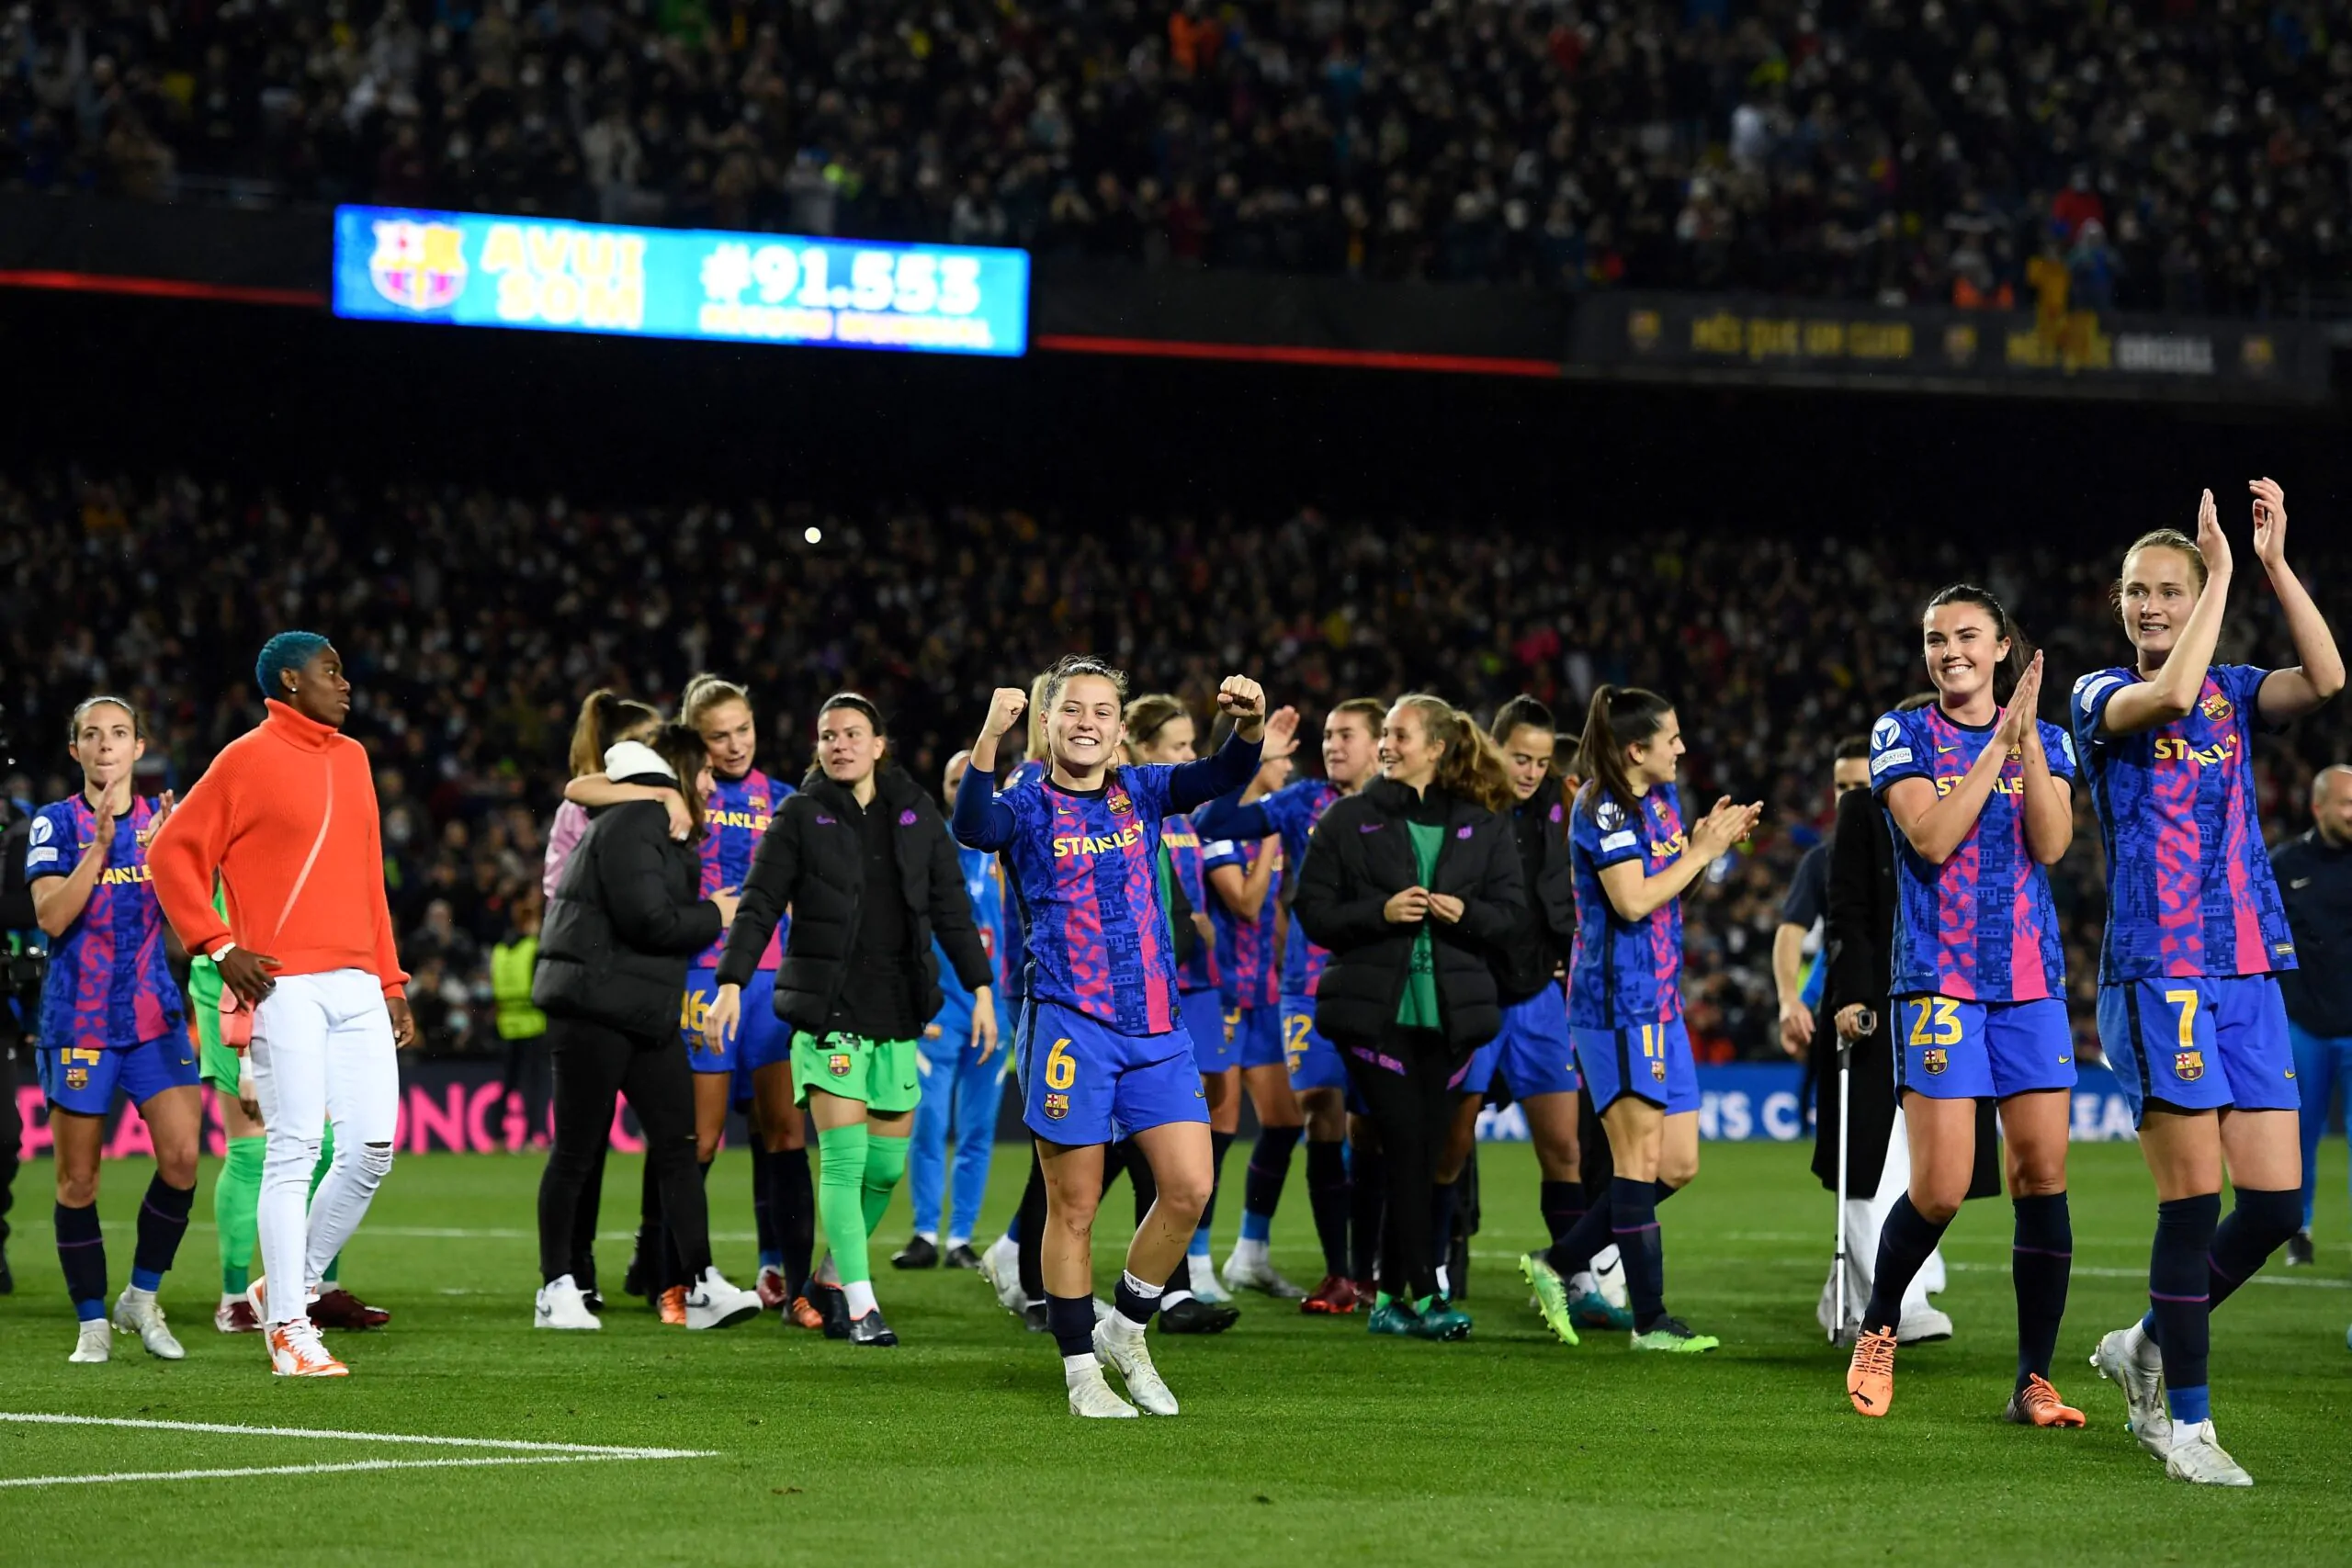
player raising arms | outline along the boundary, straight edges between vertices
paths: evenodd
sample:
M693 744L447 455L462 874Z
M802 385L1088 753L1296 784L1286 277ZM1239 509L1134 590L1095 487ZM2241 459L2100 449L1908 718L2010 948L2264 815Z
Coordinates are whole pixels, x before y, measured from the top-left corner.
M2216 1442L2207 1384L2211 1312L2249 1279L2300 1224L2299 1089L2277 972L2296 966L2294 943L2261 834L2250 748L2257 723L2274 728L2312 712L2343 688L2345 665L2324 620L2284 557L2286 514L2281 487L2265 478L2252 481L2254 548L2277 595L2300 666L2276 670L2213 663L2233 565L2211 491L2202 496L2194 542L2171 529L2145 534L2127 551L2112 600L2137 657L2132 665L2092 672L2077 682L2069 711L2108 851L2109 912L2101 955L2098 1025L2104 1051L2139 1119L2140 1143L2159 1196L2146 1317L2101 1339L2092 1364L2124 1389L2130 1428L2176 1480L2246 1486L2253 1480ZM2224 1168L2237 1193L2233 1213L2219 1219Z
M1306 937L1293 913L1283 944L1280 1003L1285 1061L1281 1066L1243 1071L1261 1129L1247 1171L1241 1234L1222 1271L1226 1285L1300 1301L1306 1313L1345 1314L1354 1311L1359 1294L1350 1276L1349 1238L1351 1200L1346 1068L1339 1049L1314 1028L1315 998L1329 953ZM1350 698L1332 707L1321 734L1324 777L1300 779L1256 800L1249 790L1204 807L1197 819L1204 836L1251 841L1273 833L1282 839L1283 863L1283 905L1292 906L1312 829L1332 803L1359 792L1378 774L1378 738L1387 710L1371 698ZM1315 1291L1304 1292L1273 1269L1269 1256L1271 1226L1302 1129L1306 1140L1308 1196L1327 1272ZM1273 756L1287 755L1294 742L1279 735L1267 742Z
M2037 718L2042 668L1988 591L1957 583L1936 593L1923 614L1924 657L1937 703L1882 716L1871 733L1871 782L1891 824L1897 873L1891 985L1897 1074L1911 1165L1909 1190L1896 1200L1882 1228L1871 1287L1846 1380L1852 1407L1868 1417L1888 1414L1903 1298L1966 1197L1975 1162L1976 1100L1997 1099L2015 1218L2012 1264L2018 1327L2018 1369L2006 1418L2032 1427L2081 1427L2083 1414L2065 1405L2047 1380L2070 1281L2072 1235L2065 1185L2070 1093L2075 1080L2060 932L2046 868L2061 861L2072 840L2074 753L2064 730ZM1996 677L2016 674L2004 707Z
M1760 804L1736 806L1725 795L1686 833L1673 785L1685 744L1674 707L1656 692L1603 684L1595 691L1579 746L1581 763L1591 774L1568 812L1577 922L1569 981L1569 1025L1579 1068L1601 1118L1615 1171L1606 1195L1594 1193L1585 1217L1545 1254L1523 1257L1521 1267L1555 1336L1574 1346L1577 1316L1600 1308L1570 1296L1568 1280L1590 1270L1592 1256L1613 1239L1622 1253L1634 1316L1631 1345L1637 1350L1690 1353L1719 1348L1717 1337L1695 1333L1663 1306L1663 1259L1657 1206L1696 1177L1700 1095L1679 990L1683 942L1680 897L1712 863L1748 836L1761 813Z
M1098 1355L1118 1369L1136 1402L1155 1415L1176 1415L1178 1404L1153 1367L1144 1335L1169 1274L1182 1262L1212 1187L1211 1140L1193 1050L1183 1022L1157 864L1162 819L1240 786L1256 770L1268 724L1261 687L1243 676L1227 677L1218 691L1219 706L1238 719L1234 739L1215 757L1176 766L1117 764L1125 675L1096 659L1073 655L1056 663L1044 687L1048 761L1043 773L996 795L990 786L1000 744L1030 702L1019 689L997 690L955 803L955 834L967 847L1006 852L1027 927L1032 981L1019 1043L1025 1123L1035 1136L1047 1192L1042 1264L1051 1328L1062 1355L1073 1415L1131 1417L1137 1412L1104 1381ZM1091 1230L1102 1189L1104 1145L1127 1136L1148 1161L1159 1195L1128 1251L1112 1316L1096 1325L1091 1299Z
M135 765L145 750L145 737L129 702L96 695L78 705L71 717L69 750L84 773L81 792L40 809L31 823L24 864L39 927L51 941L39 1028L40 1080L51 1108L56 1160L56 1240L61 1265L80 1325L73 1363L108 1360L113 1325L138 1334L150 1354L176 1361L186 1354L166 1324L155 1294L187 1227L194 1195L201 1118L198 1064L167 957L164 920L148 872L147 847L173 811L173 795L140 799L132 788ZM106 1259L96 1205L106 1119L118 1086L138 1108L150 1131L157 1166L140 1210L131 1280L107 1319Z

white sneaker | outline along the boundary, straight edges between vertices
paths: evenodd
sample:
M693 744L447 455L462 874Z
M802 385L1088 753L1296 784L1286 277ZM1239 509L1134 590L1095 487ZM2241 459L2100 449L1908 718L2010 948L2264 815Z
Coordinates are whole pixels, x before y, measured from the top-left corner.
M2132 1327L2107 1333L2100 1340L2089 1362L2104 1379L2120 1384L2127 1402L2127 1427L2149 1453L2161 1460L2167 1460L2175 1439L2175 1429L2167 1410L2160 1361L2151 1367L2134 1352Z
M583 1294L576 1285L573 1276L567 1274L542 1286L536 1294L534 1325L536 1328L571 1330L601 1330L601 1320L586 1307Z
M1114 1314L1114 1309L1113 1303L1099 1296L1091 1298L1091 1302L1095 1321L1098 1325L1105 1322Z
M265 1275L253 1280L246 1292L246 1299L265 1330L269 1323L267 1279ZM305 1296L306 1307L319 1299L320 1292L314 1285L307 1289Z
M2167 1477L2191 1483L2247 1488L2255 1484L2252 1477L2218 1444L2211 1419L2200 1422L2177 1425L2172 1428L2172 1442L2165 1464Z
M757 1292L732 1286L713 1266L688 1290L685 1299L685 1326L691 1331L731 1326L757 1317L762 1311Z
M1140 1331L1129 1332L1109 1323L1098 1323L1091 1340L1098 1358L1118 1370L1136 1405L1153 1416L1172 1416L1180 1413L1176 1400L1153 1366L1146 1338Z
M1905 1314L1897 1324L1897 1345L1905 1345L1947 1340L1952 1337L1955 1326L1948 1314L1931 1306L1923 1306Z
M1110 1388L1099 1365L1078 1371L1066 1372L1070 1414L1090 1418L1136 1418L1139 1412Z
M1256 1291L1279 1300L1304 1300L1307 1292L1275 1270L1262 1247L1247 1247L1238 1244L1223 1267L1222 1281L1230 1292Z
M104 1317L82 1321L79 1325L76 1348L69 1357L69 1363L85 1364L107 1363L110 1359L112 1326Z
M128 1286L118 1299L113 1314L114 1325L128 1333L137 1333L147 1352L160 1359L176 1360L185 1359L186 1351L168 1328L163 1310L153 1293Z
M1230 1304L1231 1295L1218 1280L1213 1259L1205 1256L1188 1256L1187 1262L1189 1286L1193 1296L1207 1304L1222 1305Z
M1008 1236L1001 1236L979 1255L978 1273L995 1293L1001 1306L1015 1316L1021 1315L1026 1304L1026 1298L1020 1282L1017 1245Z
M342 1377L349 1375L348 1368L326 1349L316 1327L306 1315L286 1323L270 1325L266 1331L266 1339L271 1354L274 1375L287 1377Z
M1594 1255L1592 1268L1597 1291L1610 1305L1621 1311L1631 1311L1630 1297L1620 1250L1612 1244Z

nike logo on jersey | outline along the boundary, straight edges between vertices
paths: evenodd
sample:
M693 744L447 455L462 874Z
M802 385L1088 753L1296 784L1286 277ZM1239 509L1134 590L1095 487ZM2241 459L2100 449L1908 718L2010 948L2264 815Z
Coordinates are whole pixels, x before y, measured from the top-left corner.
M2072 1061L2071 1055L2062 1055L2057 1059L2057 1064L2062 1066L2069 1064Z
M1938 755L1949 754L1957 750L1957 745L1939 745L1937 749Z

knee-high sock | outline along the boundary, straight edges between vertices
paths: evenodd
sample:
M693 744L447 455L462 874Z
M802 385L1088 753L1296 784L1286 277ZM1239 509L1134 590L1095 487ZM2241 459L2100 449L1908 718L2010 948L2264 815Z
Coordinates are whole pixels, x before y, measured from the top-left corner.
M1587 1210L1544 1253L1545 1261L1566 1280L1590 1270L1592 1256L1611 1244L1613 1179L1610 1186L1601 1190Z
M2149 1273L2150 1311L2143 1328L2160 1346L2170 1414L2177 1422L2199 1422L2210 1417L2209 1368L2211 1251L2220 1217L2220 1195L2205 1194L2161 1201Z
M773 1212L772 1180L768 1168L772 1158L763 1137L755 1133L749 1142L753 1201L752 1204L759 1258L762 1269L782 1268L783 1251Z
M1221 1189L1222 1168L1227 1154L1236 1139L1236 1134L1212 1132L1212 1186L1208 1202L1204 1207L1191 1247L1188 1250L1190 1256L1208 1257L1211 1251L1210 1242L1218 1193Z
M1588 1206L1585 1189L1581 1181L1545 1181L1541 1182L1539 1199L1541 1210L1552 1242L1555 1246L1563 1241L1587 1212Z
M1917 1211L1906 1192L1897 1199L1881 1233L1870 1301L1866 1307L1863 1321L1864 1328L1893 1330L1900 1324L1902 1299L1925 1259L1935 1249L1951 1221L1931 1222Z
M195 1195L195 1188L180 1189L167 1185L159 1170L153 1178L141 1203L138 1223L131 1282L135 1288L151 1292L158 1289L163 1275L169 1270L187 1227Z
M885 1136L872 1133L869 1128L863 1181L863 1214L868 1238L877 1232L895 1190L906 1174L911 1141L909 1136Z
M257 1235L256 1213L263 1166L265 1140L260 1134L228 1140L225 1161L216 1180L214 1213L224 1294L242 1294L249 1286Z
M1047 1194L1041 1163L1033 1144L1028 1175L1017 1215L1016 1254L1018 1272L1026 1299L1033 1303L1048 1299L1042 1279L1042 1244L1047 1211Z
M1295 1126L1261 1126L1245 1175L1243 1239L1260 1242L1266 1240L1284 1187L1295 1151L1305 1129ZM1312 1147L1310 1144L1310 1181L1312 1178Z
M1360 1284L1375 1282L1378 1277L1377 1266L1386 1206L1386 1161L1381 1151L1353 1149L1350 1180L1351 1277Z
M806 1294L814 1245L815 1203L808 1150L801 1148L770 1151L767 1167L770 1182L770 1208L780 1247L787 1297L797 1298Z
M2218 1308L2293 1235L2301 1224L2301 1193L2293 1190L2267 1190L2237 1188L2233 1209L2219 1224L2209 1255L2211 1308Z
M1662 1235L1657 1218L1657 1183L1621 1176L1612 1179L1611 1199L1611 1235L1623 1259L1627 1288L1636 1332L1647 1332L1664 1315L1663 1292Z
M1458 1178L1456 1182L1432 1183L1430 1209L1431 1255L1434 1266L1445 1269L1450 1258L1458 1203ZM1458 1282L1448 1280L1449 1287Z
M2065 1307L2071 1271L2071 1221L2066 1193L2014 1199L2013 1282L2018 1312L2018 1388L2023 1389L2030 1376L2048 1378Z
M870 1282L865 1203L865 1189L869 1139L866 1125L855 1123L820 1132L819 1207L828 1246L843 1285Z
M1344 1141L1336 1140L1309 1140L1306 1145L1306 1179L1313 1218L1327 1275L1347 1278L1350 1265L1348 1239L1352 1194Z
M78 1319L85 1322L106 1317L107 1283L104 1244L96 1204L72 1208L61 1202L54 1209L54 1226L60 1263Z

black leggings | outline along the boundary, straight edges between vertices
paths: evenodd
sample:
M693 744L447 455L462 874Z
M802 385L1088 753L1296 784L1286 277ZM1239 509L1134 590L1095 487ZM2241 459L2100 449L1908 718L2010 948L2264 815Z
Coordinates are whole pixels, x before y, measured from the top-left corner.
M656 1040L640 1040L599 1023L577 1019L551 1019L547 1035L552 1064L556 1134L538 1195L538 1223L542 1274L548 1281L575 1270L576 1228L584 1189L593 1173L600 1171L617 1093L626 1094L644 1133L647 1164L661 1190L667 1230L692 1276L697 1279L711 1263L707 1205L696 1158L693 1084L683 1043L673 1031Z
M1388 1029L1376 1043L1340 1045L1351 1086L1377 1132L1385 1175L1386 1199L1380 1266L1380 1288L1394 1296L1412 1302L1438 1293L1432 1228L1433 1174L1447 1140L1458 1097L1449 1083L1466 1054L1454 1052L1440 1032L1400 1028Z

